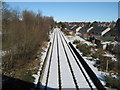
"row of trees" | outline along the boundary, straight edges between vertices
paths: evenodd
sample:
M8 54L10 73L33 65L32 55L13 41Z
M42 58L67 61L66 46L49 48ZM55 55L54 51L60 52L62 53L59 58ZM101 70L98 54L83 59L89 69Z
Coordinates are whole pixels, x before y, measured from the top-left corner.
M2 42L3 46L2 48L6 53L5 57L4 55L3 58L3 67L4 69L8 69L13 68L16 62L18 62L24 58L26 58L35 53L39 45L40 47L46 39L47 40L49 37L49 32L54 24L54 22L53 17L48 17L42 16L41 12L39 11L37 14L31 11L25 10L21 12L20 12L16 9L17 10L9 8L9 6L5 4L7 3L3 3L2 18L2 23L3 35ZM23 62L25 62L24 60Z

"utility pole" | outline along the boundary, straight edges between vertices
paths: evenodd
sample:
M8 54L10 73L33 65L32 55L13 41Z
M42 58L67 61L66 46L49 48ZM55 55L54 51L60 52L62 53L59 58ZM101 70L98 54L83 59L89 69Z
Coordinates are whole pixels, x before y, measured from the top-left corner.
M108 72L108 59L107 61L106 68L106 72Z

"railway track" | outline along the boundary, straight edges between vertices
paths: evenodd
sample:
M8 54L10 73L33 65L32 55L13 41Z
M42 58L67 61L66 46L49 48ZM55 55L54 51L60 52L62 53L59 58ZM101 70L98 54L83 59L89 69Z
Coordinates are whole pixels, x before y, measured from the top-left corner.
M73 78L74 82L75 85L77 90L79 90L79 88L77 84L76 78L75 77L74 72L71 65L68 55L66 50L61 36L60 35L61 40L64 50L64 52L66 56L69 67Z
M40 81L40 83L42 86L43 87L39 89L45 90L50 89L58 89L60 90L64 88L73 88L77 90L81 89L82 88L88 88L92 90L96 88L98 89L102 88L103 90L102 86L99 85L99 88L97 84L97 88L96 85L94 81L91 77L86 70L84 65L82 65L79 59L82 59L77 57L76 53L71 46L71 44L69 44L65 38L65 37L62 32L58 29L57 28L54 32L53 39L51 44L51 48L50 48L47 60L46 65L43 66L45 72L44 73L42 76L44 79Z
M62 33L60 33L63 38L65 41L68 47L74 58L76 63L77 63L78 66L80 70L84 76L86 80L86 81L91 89L92 90L93 90L93 88L91 84L86 75L82 69L76 57L75 56L75 55L70 47Z
M59 90L61 90L61 77L60 64L59 53L59 49L58 38L58 34L57 37L57 51L58 63L58 74L59 86Z
M52 47L50 55L49 65L47 75L46 79L47 77L46 81L45 90L47 90L48 81L50 72L50 69L52 57L53 49L55 38L55 32L54 35L53 40Z

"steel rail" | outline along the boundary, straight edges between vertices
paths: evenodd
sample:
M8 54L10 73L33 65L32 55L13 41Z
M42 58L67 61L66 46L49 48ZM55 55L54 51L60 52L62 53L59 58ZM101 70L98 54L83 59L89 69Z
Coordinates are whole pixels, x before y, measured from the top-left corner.
M61 83L61 77L60 64L59 54L59 50L58 37L58 32L57 34L57 51L58 63L58 76L59 86L59 90L61 90L61 86L62 88Z
M50 69L52 57L53 50L55 38L55 32L54 34L52 46L50 57L49 65L48 68L47 77L46 81L45 90L47 90L48 81L49 77Z
M73 78L73 80L77 90L79 90L79 87L78 87L76 79L71 65L70 62L69 58L68 57L67 52L63 43L61 35L60 37L64 51L64 52L66 56L69 67Z
M88 84L91 89L92 90L93 90L92 86L89 81L87 77L81 67L78 61L70 47L67 42L65 38L61 32L60 36L61 34L64 39L68 47L74 58L76 63L77 63L77 64L79 68L86 80Z

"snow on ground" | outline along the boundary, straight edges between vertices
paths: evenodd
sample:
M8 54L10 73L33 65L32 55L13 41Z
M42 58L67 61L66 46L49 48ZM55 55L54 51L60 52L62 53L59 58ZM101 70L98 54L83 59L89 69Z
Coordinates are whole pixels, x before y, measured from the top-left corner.
M89 66L93 71L104 86L105 84L106 86L106 82L104 76L108 75L106 76L110 75L109 73L104 72L100 71L99 72L97 68L93 66L95 63L95 61L90 61L89 59L93 57L88 57L82 56L82 52L81 52L77 49L75 44L73 45L80 54L85 60ZM75 40L81 40L79 41L84 42L84 39L78 36L73 36L75 37L71 36L66 36L68 39L68 43L69 41L72 42ZM104 56L111 57L113 61L117 61L117 58L115 57L116 56L108 53L106 54L104 54ZM106 44L107 42L107 44L111 42L107 41L106 42L102 42L102 44ZM112 75L112 77L118 78L117 77L117 76L113 74L111 74ZM107 87L105 87L109 90L113 90L113 89L111 89ZM115 88L114 90L117 90ZM97 59L96 58L96 60L97 60Z
M87 57L83 57L86 62L96 75L103 85L107 84L106 83L105 79L104 78L105 75L107 75L107 73L100 71L99 72L97 68L93 66L95 62L94 61L90 61L85 58Z
M91 85L93 88L96 88L96 86L93 84L92 80L90 78L87 73L86 71L82 65L79 61L75 54L74 54L78 62L78 61L84 73L84 72L88 80L89 80L90 83L91 83ZM85 88L89 86L86 86L87 84L79 84L85 81L83 81L84 80L84 77L82 76L83 77L83 80L81 80L81 76L80 79L77 79L80 87L80 88ZM80 70L80 72L78 72L79 70L77 70L75 67L76 70L75 70L78 73L82 75ZM82 52L79 51L78 49L76 49L79 52L80 55L82 55ZM72 63L75 63L74 59L73 60L71 59L70 60L72 60ZM65 37L66 40L67 40L67 42L69 42L69 39L68 39ZM76 45L73 45L74 47L76 47ZM62 33L64 35L64 34ZM74 65L73 65L74 66ZM77 71L76 70L77 70ZM78 76L79 77L79 76ZM82 82L81 82L82 81ZM81 86L82 85L82 86Z
M104 76L107 75L109 74L101 71L97 71L99 70L97 68L93 66L95 62L96 61L90 61L88 57L81 56L85 59L85 60L89 66L93 71L99 79L104 86L106 83L105 79L104 81ZM78 36L72 37L74 36L67 36L67 38L71 41L69 42L73 42L75 40L79 40L84 42L85 40L82 38ZM76 45L73 45L77 50L80 54L81 55L82 55L82 51L81 53L76 47Z
M51 61L52 59L51 63L50 72L48 80L48 87L47 85L48 89L50 87L54 88L58 88L58 79L57 81L58 74L57 76L58 72L57 69L58 71L57 67L57 63L56 59L57 61L56 56L53 56L54 55L58 54L56 52L56 46L57 48L56 44L54 44L54 45L53 48L54 46L53 50L52 58ZM44 87L46 84L46 79L49 65L50 58L51 52L52 47L51 47L49 52L47 61L46 65L45 70L42 81L41 83L43 87L40 88L44 88ZM53 45L53 36L54 34L51 36L51 40L50 40L52 43ZM55 42L54 43L56 43L56 39L55 37ZM53 33L57 33L55 32L54 32Z
M61 67L60 65L61 71L61 78L62 84L62 88L75 88L75 87L71 73L70 69L69 68L66 56L63 50L64 50L62 44L61 39L60 41L60 36L59 38L59 44L60 42L59 47L60 59L60 63Z
M56 37L58 35L59 50L60 64L61 82L62 88L75 88L75 86L71 72L69 67L65 53L60 39L60 36L57 34L60 33L64 35L60 30L61 29L56 28L53 33L55 33ZM55 39L53 51L51 62L50 72L48 80L48 87L51 88L58 88L58 64L57 60L58 62L57 53L57 42L55 37ZM71 53L68 47L63 38L62 37L63 43L67 52L68 57L70 61L70 63L72 66L73 72L77 81L77 83L80 89L81 88L89 88L89 86L80 70L77 65L74 58ZM105 75L109 75L110 74L100 71L99 72L97 68L93 66L95 62L96 61L91 61L87 59L91 59L93 57L86 57L82 56L85 60L86 62L96 75L104 86L106 83L104 77ZM49 63L50 53L49 53L47 62L43 78L41 83L42 83L43 86L45 86L46 80L48 69ZM81 38L78 36L73 37L67 36L66 40L68 41L66 42L72 42L77 39L78 40L85 42L87 42L82 38ZM94 89L95 87L92 81L87 73L80 62L79 63L80 65L87 78L91 84ZM51 36L51 41L50 39L51 43L53 39L53 34ZM45 54L43 54L42 58L44 61L45 55ZM77 50L80 54L81 55L82 55L82 51L81 53L77 48ZM50 51L51 53L51 49L50 47ZM76 45L73 46L76 47ZM77 61L79 61L78 58ZM90 44L89 41L88 43Z
M112 42L110 41L103 41L105 42L101 42L101 44L106 45L106 44L110 44Z
M117 61L117 58L114 57L116 56L109 53L107 53L102 56L111 57L113 61Z
M9 52L0 50L0 58L3 56Z
M79 88L89 88L89 86L85 79L85 78L82 73L77 64L72 54L66 44L65 41L63 41L65 45L66 51L67 49L68 56L70 60L71 65L73 69L73 71L75 75ZM63 38L63 40L64 40L64 39Z
M54 47L53 45L54 48L53 49L51 63L50 72L48 82L48 87L57 88L58 88L58 63L57 59L58 61L57 56L57 37L56 39L57 36L55 35ZM56 34L57 33L55 30L55 34Z
M56 36L58 35L59 50L60 68L61 80L61 84L62 88L76 88L75 85L70 69L67 59L67 58L64 51L62 43L60 37L58 33L60 33L60 29L56 28L54 31L54 32ZM55 39L54 46L52 56L51 63L50 72L48 80L48 84L47 87L50 88L58 88L58 65L57 50L57 42L55 37ZM84 77L81 71L78 66L74 60L75 60L70 51L68 47L63 38L62 37L63 43L67 52L68 57L70 61L70 63L72 66L73 72L77 81L77 84L79 88L89 88L89 86ZM46 66L42 82L41 82L43 86L45 86L46 80L48 69L49 61L50 57L50 53L48 59ZM91 82L93 87L95 87L92 82L93 81L89 81ZM90 80L89 76L86 77ZM81 64L82 70L83 68ZM83 70L84 72L86 71L84 70Z

